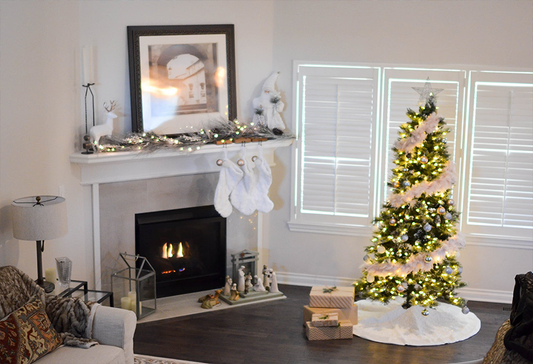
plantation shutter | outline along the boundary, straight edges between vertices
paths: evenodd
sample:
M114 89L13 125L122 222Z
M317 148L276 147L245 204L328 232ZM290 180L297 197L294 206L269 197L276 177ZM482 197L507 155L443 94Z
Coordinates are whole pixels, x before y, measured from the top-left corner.
M298 108L300 135L298 146L299 152L300 175L298 181L299 194L296 202L299 215L309 215L309 219L317 219L322 222L370 225L373 190L374 146L377 102L378 70L371 68L344 67L328 68L313 66L301 66L298 73L300 98Z
M447 135L447 145L451 160L455 161L458 134L456 129L462 114L462 99L464 95L465 72L456 70L403 69L384 69L384 82L385 86L384 93L384 104L385 108L384 115L384 123L386 139L382 148L383 162L382 169L384 185L383 191L385 200L390 192L386 184L391 176L391 171L395 166L393 162L395 155L392 148L397 140L400 129L400 125L410 121L406 114L408 107L418 112L418 103L421 95L412 88L423 88L429 79L432 89L442 89L436 96L437 100L438 114L445 118L447 127L450 131ZM456 171L460 168L456 161Z
M533 86L531 74L513 74L472 72L472 92L471 131L469 177L467 183L469 190L467 198L467 221L469 233L489 233L526 238L531 237L533 226Z

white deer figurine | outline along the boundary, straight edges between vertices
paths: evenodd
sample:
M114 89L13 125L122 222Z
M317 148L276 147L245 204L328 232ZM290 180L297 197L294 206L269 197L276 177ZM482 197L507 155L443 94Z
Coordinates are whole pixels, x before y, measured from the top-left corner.
M107 112L107 118L105 124L98 125L91 127L90 132L91 139L94 144L99 144L99 141L102 136L112 135L113 129L114 120L117 116L113 111L116 107L116 101L110 101L109 107L105 101L104 103L104 107Z

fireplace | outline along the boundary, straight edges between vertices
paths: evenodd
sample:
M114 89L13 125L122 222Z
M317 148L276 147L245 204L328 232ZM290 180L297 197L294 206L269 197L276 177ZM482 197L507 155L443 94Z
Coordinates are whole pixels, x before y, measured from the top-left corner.
M135 214L135 244L136 254L146 257L156 271L156 277L157 297L163 297L224 287L226 272L226 219L220 216L213 206L201 206L189 208Z

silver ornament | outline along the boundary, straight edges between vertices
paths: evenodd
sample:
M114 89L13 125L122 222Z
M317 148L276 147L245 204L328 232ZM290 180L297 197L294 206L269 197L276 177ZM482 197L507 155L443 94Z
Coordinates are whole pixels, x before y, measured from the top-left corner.
M466 315L467 314L470 312L469 308L467 306L463 306L462 309L462 313Z
M365 262L369 260L371 258L367 255L366 254L363 258L363 259Z
M406 180L407 181L405 181L402 183L404 187L407 187L411 185L411 183L410 182Z
M452 219L452 214L449 212L447 212L444 217L445 219L450 220Z
M398 285L396 288L399 293L400 291L400 293L405 291L405 289L403 285Z
M458 268L458 273L461 274L462 274L463 270L463 268L461 267Z
M447 201L448 205L453 206L454 205L454 201L455 200L451 199Z
M386 249L381 245L380 244L377 248L377 252L381 254L383 254L384 253Z
M425 262L430 263L432 261L432 257L431 256L427 256L424 258Z
M428 223L426 223L423 228L425 230L423 231L430 232L432 230L432 226Z
M420 313L424 316L427 317L429 315L429 311L426 309L425 309Z
M389 222L390 225L394 226L396 224L396 220L393 218L391 218Z
M421 163L425 164L426 163L428 162L428 158L424 156L423 155L420 159Z
M441 215L445 213L446 211L446 210L443 206L439 206L437 210L437 213L441 214Z
M450 267L448 265L445 269L445 273L447 274L451 274L453 273L453 269Z
M408 235L404 234L401 236L401 241L404 242L405 242L409 239Z

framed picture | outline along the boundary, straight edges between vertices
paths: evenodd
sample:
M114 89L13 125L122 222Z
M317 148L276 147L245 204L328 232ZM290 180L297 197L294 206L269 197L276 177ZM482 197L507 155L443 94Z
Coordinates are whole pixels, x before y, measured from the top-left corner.
M225 119L234 120L236 116L235 58L234 53L234 25L184 25L182 26L127 26L128 40L132 119L132 131L137 132L149 131L162 135L173 135L197 131L201 128L208 126L210 121Z

